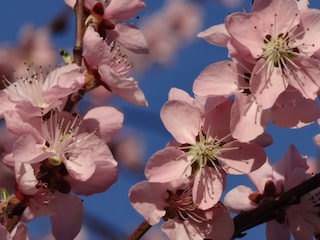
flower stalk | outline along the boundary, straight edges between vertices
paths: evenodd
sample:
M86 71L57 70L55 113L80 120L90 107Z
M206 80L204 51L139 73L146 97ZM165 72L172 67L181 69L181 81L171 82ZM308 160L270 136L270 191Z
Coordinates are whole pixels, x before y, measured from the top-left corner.
M282 213L285 209L291 205L299 204L302 197L306 194L312 191L320 186L320 173L313 176L309 179L296 186L280 195L277 199L271 200L260 206L252 210L248 211L244 211L235 216L234 219L235 230L232 239L244 237L245 233L243 232L256 226L266 222L274 219Z
M151 226L148 222L144 220L130 236L128 239L131 240L139 240L151 227Z

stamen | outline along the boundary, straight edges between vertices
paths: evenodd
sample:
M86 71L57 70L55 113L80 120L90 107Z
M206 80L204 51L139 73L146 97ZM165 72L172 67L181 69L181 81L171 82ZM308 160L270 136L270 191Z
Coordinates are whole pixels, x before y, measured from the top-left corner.
M78 114L75 118L70 119L64 116L59 119L59 114L57 111L53 111L50 118L48 120L44 121L42 125L43 135L46 141L45 151L49 152L50 151L54 152L56 155L49 159L50 163L55 166L62 164L62 158L64 155L67 159L70 154L77 151L78 144L86 140L92 136L96 132L94 131L89 134L85 134L81 137L78 137L78 135L82 121L82 120Z
M40 72L35 72L35 70L27 67L28 76L19 78L15 76L16 80L15 82L11 83L8 79L4 77L3 82L6 87L5 91L17 101L27 101L31 102L35 106L40 108L44 108L46 106L47 102L43 95L43 84L46 77L40 68Z

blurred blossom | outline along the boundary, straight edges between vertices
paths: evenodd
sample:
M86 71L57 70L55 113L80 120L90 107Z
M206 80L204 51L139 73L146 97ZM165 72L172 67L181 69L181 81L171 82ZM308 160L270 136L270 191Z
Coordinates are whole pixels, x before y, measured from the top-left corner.
M134 55L133 64L142 70L153 64L157 64L170 66L178 50L185 45L195 39L196 33L200 31L202 24L202 12L198 4L183 0L168 0L164 5L164 7L153 14L142 19L142 23L140 28L144 34L148 44L149 50L149 55Z
M111 143L111 148L116 160L123 166L128 169L134 171L138 171L143 169L144 165L144 160L146 148L144 141L139 136L136 132L127 129L125 132Z
M76 240L88 240L89 238L88 239L88 235L87 231L88 232L84 226L81 229L81 230L78 235L73 239ZM42 238L42 240L55 240L54 236L50 233L48 235Z
M103 86L99 86L88 92L85 97L89 100L85 103L91 106L90 107L90 108L98 106L105 105L110 98L111 98L113 94L104 87Z
M30 25L25 25L21 30L19 36L18 44L15 46L8 44L3 45L0 48L0 76L5 75L9 79L11 78L14 70L16 76L22 76L27 74L25 64L32 65L36 68L40 67L45 68L56 64L57 58L56 52L53 45L50 40L49 31L45 28L41 28L37 29Z

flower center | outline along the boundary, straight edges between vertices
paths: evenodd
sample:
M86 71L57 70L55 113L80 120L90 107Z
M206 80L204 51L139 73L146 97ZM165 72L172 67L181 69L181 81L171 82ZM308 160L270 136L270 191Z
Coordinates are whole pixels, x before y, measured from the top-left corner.
M297 48L293 48L289 46L290 40L288 36L288 34L284 35L283 34L279 34L276 38L270 35L267 35L264 40L265 45L263 49L263 53L262 56L269 64L273 64L274 67L279 67L283 68L285 67L287 62L289 62L297 56L299 52Z
M58 112L53 112L51 116L47 121L43 123L43 131L44 139L46 140L45 149L46 152L54 152L56 155L48 159L51 165L56 166L60 165L64 157L68 158L68 157L76 147L76 144L83 139L76 140L76 136L80 130L81 120L79 120L79 116L73 119L67 119L65 116L58 120Z
M223 143L219 140L212 138L211 137L206 135L201 131L197 137L197 141L194 145L180 146L181 150L185 151L188 158L191 161L193 173L195 173L202 169L203 167L208 166L215 168L219 173L219 171L218 170L220 166L219 162L216 156L220 151Z
M172 219L178 216L180 220L192 220L198 222L203 222L208 220L203 213L203 211L197 209L196 205L193 203L192 194L192 189L188 187L184 189L178 189L175 193L169 190L166 191L169 195L169 196L166 200L167 204L168 202L168 207L165 208L166 212L165 216L163 217L166 221L170 219Z

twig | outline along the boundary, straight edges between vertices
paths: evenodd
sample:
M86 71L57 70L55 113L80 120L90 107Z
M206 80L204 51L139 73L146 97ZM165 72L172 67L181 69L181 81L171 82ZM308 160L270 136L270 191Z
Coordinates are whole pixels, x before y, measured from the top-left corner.
M132 234L130 235L129 240L139 240L151 227L151 226L148 222L144 220Z
M84 26L84 0L77 0L74 9L76 16L76 29L75 44L73 50L73 60L77 65L81 66L82 60L82 48L83 44Z
M73 50L73 62L77 64L79 66L81 66L82 60L83 41L84 29L84 0L77 0L74 9L76 17L76 25L75 44ZM84 93L84 89L82 88L75 93L69 96L63 110L66 111L71 112L73 108L82 98Z
M313 190L320 187L320 174L318 173L309 179L286 192L280 195L277 199L269 201L253 210L249 211L245 211L238 214L234 219L235 230L232 239L243 237L245 235L243 232L258 225L274 219L284 212L286 208L292 205L300 203L301 197Z

